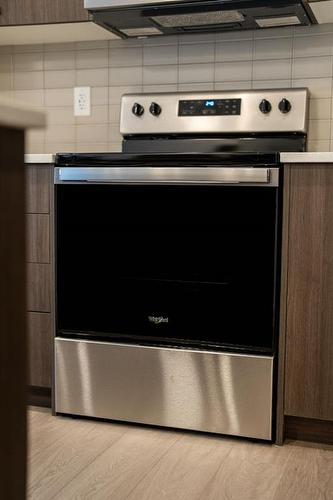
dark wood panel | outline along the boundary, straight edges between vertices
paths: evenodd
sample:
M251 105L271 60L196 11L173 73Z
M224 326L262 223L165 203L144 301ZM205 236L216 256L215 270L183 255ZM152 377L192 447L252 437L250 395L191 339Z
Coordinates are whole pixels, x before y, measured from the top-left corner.
M50 212L50 184L51 176L50 167L46 165L39 166L27 166L26 169L27 182L26 205L26 213L49 214Z
M27 347L26 340L25 248L25 218L24 214L25 174L23 161L24 155L24 136L23 131L0 128L0 391L1 397L0 420L0 427L1 499L20 500L25 498L26 476L26 352Z
M28 214L27 216L27 262L34 263L50 263L50 216L45 214Z
M52 354L52 316L48 313L28 313L28 341L29 363L29 371L28 384L31 386L35 386L47 388L51 388L51 368L52 364L51 360Z
M47 408L51 408L51 390L52 389L48 388L29 386L28 391L28 404L32 406L42 407Z
M333 165L292 165L291 170L290 197L290 226L288 272L288 304L286 358L285 410L286 415L326 420L333 420L333 305Z
M45 6L45 22L50 23L61 23L81 21L88 21L88 11L84 7L84 0L44 0Z
M8 24L11 25L38 24L45 23L45 15L44 0L10 0L8 4Z
M26 25L35 24L67 22L88 21L88 12L84 7L84 0L0 0L0 7L1 11L0 18L0 25Z
M0 0L0 25L8 25L9 23L9 6L10 0Z
M41 264L29 263L27 266L27 311L32 312L51 312L51 266L48 264Z
M285 419L285 435L286 439L293 439L320 443L333 444L333 421L327 421L295 417L287 417Z

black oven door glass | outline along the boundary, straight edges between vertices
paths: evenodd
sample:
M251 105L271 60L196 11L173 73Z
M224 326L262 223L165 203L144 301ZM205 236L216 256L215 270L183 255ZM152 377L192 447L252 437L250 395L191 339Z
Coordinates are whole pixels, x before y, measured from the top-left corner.
M161 343L193 346L230 347L271 352L273 346L274 328L275 274L277 219L277 189L267 187L157 186L61 185L56 187L57 329L59 335L87 335L93 337L108 337L116 341Z

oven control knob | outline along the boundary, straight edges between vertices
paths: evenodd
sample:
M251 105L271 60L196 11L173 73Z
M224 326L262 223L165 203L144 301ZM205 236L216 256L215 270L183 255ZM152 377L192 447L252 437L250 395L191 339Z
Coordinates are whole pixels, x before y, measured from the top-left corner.
M139 103L135 103L133 106L132 111L133 114L138 117L142 116L144 113L144 107L140 104Z
M260 104L259 107L260 111L264 114L266 114L270 113L272 109L272 105L271 104L268 100L264 99L263 99Z
M289 100L285 98L281 100L279 104L279 109L281 112L281 113L285 114L289 113L292 107L292 106Z
M158 104L154 102L153 102L150 107L150 113L154 116L159 116L161 114L162 110L161 106Z

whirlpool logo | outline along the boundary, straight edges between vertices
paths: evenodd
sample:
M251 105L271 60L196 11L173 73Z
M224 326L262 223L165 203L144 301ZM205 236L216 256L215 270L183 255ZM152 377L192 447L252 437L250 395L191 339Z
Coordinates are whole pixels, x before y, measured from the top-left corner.
M166 316L148 316L148 318L149 322L155 325L168 324L169 322L169 318Z

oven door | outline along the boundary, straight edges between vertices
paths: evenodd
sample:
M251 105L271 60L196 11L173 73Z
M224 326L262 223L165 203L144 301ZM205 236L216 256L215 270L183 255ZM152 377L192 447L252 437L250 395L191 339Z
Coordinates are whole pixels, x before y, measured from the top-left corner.
M274 351L275 314L277 291L278 169L230 169L226 168L168 169L57 168L56 173L56 267L57 336L64 337L94 339L137 344L161 345L269 353Z

